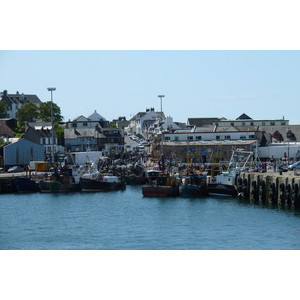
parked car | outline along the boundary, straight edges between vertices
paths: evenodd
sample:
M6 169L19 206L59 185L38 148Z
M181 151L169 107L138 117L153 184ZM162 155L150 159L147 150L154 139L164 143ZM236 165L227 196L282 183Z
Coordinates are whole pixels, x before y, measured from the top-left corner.
M294 170L296 168L300 168L300 161L297 161L299 162L295 162L294 164L288 166L288 170Z
M287 172L288 170L288 166L279 166L278 169L279 173L280 171L283 172Z
M23 168L19 166L14 166L10 168L9 167L8 172L11 173L24 172L25 171L24 168Z

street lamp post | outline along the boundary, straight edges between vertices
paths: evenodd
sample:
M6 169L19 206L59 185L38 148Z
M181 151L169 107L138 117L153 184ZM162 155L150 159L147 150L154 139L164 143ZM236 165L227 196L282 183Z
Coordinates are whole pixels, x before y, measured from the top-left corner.
M160 97L161 107L161 123L162 121L162 98L166 97L164 96L166 95L158 95L159 99Z
M159 99L160 97L161 107L161 124L160 128L161 132L161 154L163 154L163 132L162 128L163 130L162 125L162 98L166 97L164 96L166 95L158 95Z
M55 87L46 88L51 92L51 134L52 136L51 141L52 139L51 148L51 161L54 162L54 136L53 115L53 91L57 90L56 89Z

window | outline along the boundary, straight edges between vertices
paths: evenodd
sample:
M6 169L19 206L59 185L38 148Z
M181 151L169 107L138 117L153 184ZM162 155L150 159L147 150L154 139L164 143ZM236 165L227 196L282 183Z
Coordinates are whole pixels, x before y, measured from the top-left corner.
M262 122L262 126L265 126L266 125L264 121Z
M253 135L249 135L249 137L250 139L254 139L256 137Z
M216 140L220 140L220 136L216 136Z
M225 135L225 137L223 137L227 140L230 140L231 138L231 136L229 135Z
M179 141L179 137L177 136L175 136L174 140L177 141Z
M234 122L231 122L230 125L233 126L234 126Z
M77 127L77 124L76 123L72 123L72 127L75 127L73 128Z
M187 139L189 141L193 140L193 136L188 136Z
M253 126L254 126L254 122L250 122L250 125Z
M246 139L246 135L242 135L241 134L240 139Z
M201 140L202 138L202 136L196 136L196 140Z
M247 124L244 122L242 122L242 126L245 126Z
M274 126L275 124L275 122L273 121L269 124Z
M170 141L170 137L165 137L165 141Z
M283 121L282 120L281 125L286 125L286 123L287 122Z
M87 127L88 124L87 123L83 123L83 126L86 127Z

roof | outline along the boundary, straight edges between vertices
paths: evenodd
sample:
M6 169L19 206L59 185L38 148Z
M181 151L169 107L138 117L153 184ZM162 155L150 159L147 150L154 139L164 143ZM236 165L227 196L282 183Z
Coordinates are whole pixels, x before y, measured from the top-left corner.
M249 120L253 119L251 118L247 115L244 113L235 120L242 120L251 119Z
M142 118L144 116L149 113L153 113L153 112L157 115L157 119L158 118L166 119L165 118L164 112L153 111L149 111L147 112L140 112L138 113L130 119L130 121L135 120L138 118Z
M22 93L21 95L18 91L16 94L8 94L7 91L4 91L0 100L4 100L7 104L11 106L12 103L17 104L21 104L23 105L30 102L35 104L39 106L42 102L41 101L38 97L37 95L30 94L26 94Z
M95 109L94 114L93 112L90 116L86 117L91 121L106 121L106 119L96 112L96 111Z
M188 125L193 125L199 127L210 125L212 125L212 123L220 120L220 119L216 117L212 117L210 118L188 118Z

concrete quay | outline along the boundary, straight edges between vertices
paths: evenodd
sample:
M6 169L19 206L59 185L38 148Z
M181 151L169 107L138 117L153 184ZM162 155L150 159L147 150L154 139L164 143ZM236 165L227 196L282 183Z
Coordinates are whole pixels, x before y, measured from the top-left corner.
M251 201L257 201L293 207L298 208L300 207L300 193L299 189L300 185L300 175L295 171L280 172L268 171L264 173L254 172L242 172L236 180L236 184L238 192L239 197L242 197Z

